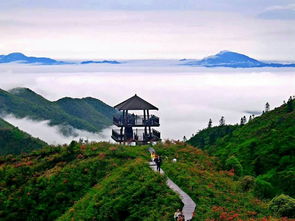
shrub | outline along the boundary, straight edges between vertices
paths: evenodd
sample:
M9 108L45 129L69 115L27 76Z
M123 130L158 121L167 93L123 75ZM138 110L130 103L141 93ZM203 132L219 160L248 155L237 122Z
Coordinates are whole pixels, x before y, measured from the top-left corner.
M241 179L240 184L241 182L241 187L243 191L248 191L254 187L255 185L255 178L252 176L245 176Z
M274 188L271 183L268 182L258 177L255 182L255 193L256 193L258 197L263 198L269 198L273 197L274 193Z
M295 218L295 199L287 195L282 194L280 195L275 197L270 201L269 208L275 215L281 216L285 216L291 218Z
M243 168L241 164L238 159L234 156L229 157L226 161L225 164L226 169L231 170L229 169L234 169L235 173L237 176L241 176L243 173Z

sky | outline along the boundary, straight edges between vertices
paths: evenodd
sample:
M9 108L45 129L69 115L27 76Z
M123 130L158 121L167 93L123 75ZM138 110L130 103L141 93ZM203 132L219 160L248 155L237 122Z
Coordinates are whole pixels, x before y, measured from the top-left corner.
M187 0L107 0L14 0L4 1L0 0L0 55L18 51L30 56L44 56L59 59L163 59L200 58L214 54L222 50L229 50L243 53L255 58L265 60L294 60L295 52L295 0L213 0L209 1Z

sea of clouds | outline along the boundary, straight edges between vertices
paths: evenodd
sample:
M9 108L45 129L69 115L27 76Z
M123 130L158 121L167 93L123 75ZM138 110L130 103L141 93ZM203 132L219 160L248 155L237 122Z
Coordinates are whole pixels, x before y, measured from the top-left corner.
M158 107L159 111L153 113L159 116L161 125L159 129L162 134L162 138L180 139L184 136L188 137L207 126L210 117L213 121L213 125L218 125L219 120L223 115L227 123L239 123L242 116L248 117L251 113L261 113L266 102L270 102L271 108L281 105L291 95L295 95L295 70L291 68L260 68L250 69L210 68L199 68L176 65L174 61L149 61L135 61L118 65L108 65L104 64L84 65L46 66L4 64L0 64L0 88L6 90L16 87L28 87L51 101L65 96L82 98L89 96L97 98L112 106L136 94ZM79 137L65 137L59 133L59 128L48 126L48 122L37 122L26 119L17 119L10 116L5 119L31 134L53 144L64 143L82 136L95 140L110 140L111 132L110 127L99 134L93 134L82 131L78 131Z

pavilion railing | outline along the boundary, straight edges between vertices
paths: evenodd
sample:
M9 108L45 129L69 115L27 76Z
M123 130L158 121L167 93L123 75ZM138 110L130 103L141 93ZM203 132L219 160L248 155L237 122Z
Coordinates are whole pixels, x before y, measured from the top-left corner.
M120 132L120 130L117 130L113 129L112 132L112 138L117 141L123 141L124 139L124 134L121 135Z
M159 117L155 116L156 115L151 115L149 119L144 119L144 116L142 115L137 115L131 114L126 118L124 120L122 115L113 117L113 121L114 125L121 126L159 126Z
M161 138L160 133L160 132L154 129L152 131L152 135L157 138L160 139Z
M147 128L146 132L144 129L132 129L134 130L130 132L125 134L123 130L122 136L120 133L120 129L113 129L112 132L112 138L117 141L119 142L121 141L125 141L129 142L136 141L142 142L143 141L155 141L160 140L160 132L154 129L151 132L151 134L149 134L149 130Z

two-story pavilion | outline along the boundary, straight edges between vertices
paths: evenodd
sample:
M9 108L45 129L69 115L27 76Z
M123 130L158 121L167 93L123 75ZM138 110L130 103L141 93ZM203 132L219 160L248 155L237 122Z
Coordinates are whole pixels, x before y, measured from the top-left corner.
M114 107L115 108L120 111L120 114L114 117L113 118L113 124L117 126L120 129L112 129L112 137L116 142L123 143L130 143L134 142L137 144L146 144L152 142L160 141L160 132L154 129L153 127L159 127L160 125L158 117L150 113L151 110L158 110L158 108L136 95L122 102ZM142 114L136 114L133 112L140 112L142 111Z

